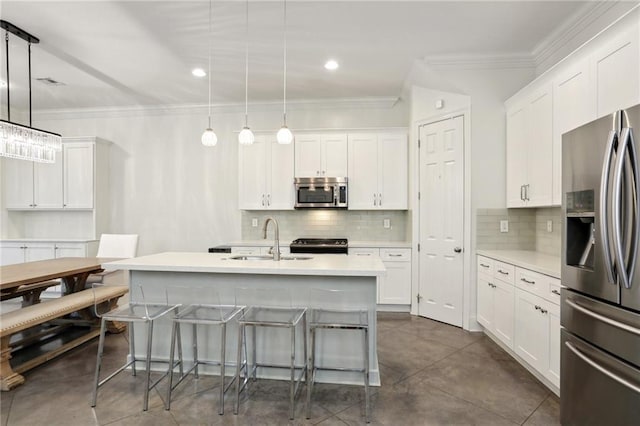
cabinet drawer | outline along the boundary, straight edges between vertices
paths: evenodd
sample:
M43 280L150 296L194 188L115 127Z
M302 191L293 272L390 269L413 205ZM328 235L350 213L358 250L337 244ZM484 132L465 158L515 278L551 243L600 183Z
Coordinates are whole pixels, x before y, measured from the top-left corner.
M380 249L376 248L349 248L348 250L348 254L350 255L361 256L379 256L380 254Z
M515 268L513 265L495 260L494 263L494 271L493 276L496 278L513 285L515 276Z
M383 248L379 250L381 259L385 262L407 262L411 261L411 249L389 249Z
M494 271L494 260L492 259L481 256L477 256L477 269L478 273L482 273L493 276Z
M549 277L549 281L548 292L545 298L551 302L555 304L560 305L561 295L560 297L561 291L561 283L559 279Z

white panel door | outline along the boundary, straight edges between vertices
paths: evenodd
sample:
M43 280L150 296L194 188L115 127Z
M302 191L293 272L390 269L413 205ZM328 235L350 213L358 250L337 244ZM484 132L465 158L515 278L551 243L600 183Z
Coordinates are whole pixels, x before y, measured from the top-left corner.
M561 328L560 319L560 307L553 304L548 305L549 346L549 365L547 370L546 377L555 385L559 387L560 385L560 363L561 349L560 332Z
M407 172L408 168L407 143L406 135L402 134L382 134L378 136L378 161L379 165L378 170L378 207L385 210L398 209L408 209L408 177Z
M516 293L515 320L515 352L533 367L539 371L544 371L548 362L548 325L547 318L541 311L544 300L539 297L517 288Z
M570 66L555 79L553 90L553 197L552 201L553 205L561 205L562 201L561 186L562 144L562 134L574 129L596 118L594 93L590 82L589 61L585 59Z
M601 117L617 110L627 108L639 103L640 85L640 68L638 26L634 25L631 29L619 35L593 54L592 61L596 86L597 116Z
M386 269L386 275L380 286L378 294L378 304L402 304L409 305L411 302L411 262L383 262Z
M378 208L377 202L378 186L378 154L377 135L373 134L360 134L356 135L349 135L348 140L349 176L348 210L370 210Z
M294 144L295 154L295 177L315 177L321 175L321 139L320 135L314 134L303 134L301 135L296 135ZM346 161L346 151L345 153L345 163Z
M68 257L87 257L87 244L83 243L56 243L55 248L55 258Z
M520 105L507 111L506 151L506 161L507 165L506 169L507 191L506 197L507 207L521 207L525 205L523 197L523 187L526 183L527 177L527 144L526 111L524 105Z
M63 145L63 169L64 201L63 205L65 208L92 209L94 205L94 144L90 143L69 143Z
M25 261L25 245L22 243L3 243L0 246L0 266L22 263L26 262Z
M35 207L44 209L51 208L63 208L63 155L57 155L55 163L34 163L34 201Z
M279 210L289 210L293 209L294 203L294 144L289 144L285 145L277 143L276 137L269 137L268 144L270 153L267 158L269 162L267 176L267 190L266 204L268 209Z
M27 262L52 259L55 258L55 244L51 243L30 243L26 244L25 257L25 261Z
M322 135L321 138L322 143L321 144L322 154L321 152L322 163L321 172L322 176L333 177L344 177L348 176L348 143L346 134L332 134L330 135Z
M548 206L552 204L552 190L553 184L552 180L553 130L552 125L553 121L552 84L547 84L534 94L528 103L527 118L527 179L526 183L528 186L526 190L527 198L527 206Z
M420 315L458 326L462 326L463 310L463 255L462 247L464 224L463 218L464 192L463 182L464 174L463 160L464 148L464 126L463 117L459 116L454 118L422 126L420 130L420 252L419 292L421 297L419 308Z
M477 279L477 321L487 329L492 332L494 327L493 321L494 311L494 294L493 285L491 278L482 274L478 274Z
M29 161L7 158L2 158L3 184L3 188L5 207L10 208L32 208L34 203L33 196L33 185L34 181L33 168L33 163Z
M255 136L255 142L250 145L239 145L239 208L247 210L260 210L266 208L266 198L267 152L268 154L267 140L265 136Z

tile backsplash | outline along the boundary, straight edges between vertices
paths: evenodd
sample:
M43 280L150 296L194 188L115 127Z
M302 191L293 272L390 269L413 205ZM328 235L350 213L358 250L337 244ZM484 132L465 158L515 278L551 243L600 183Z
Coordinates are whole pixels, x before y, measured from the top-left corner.
M409 211L361 211L339 210L297 210L293 211L242 211L242 239L247 240L262 239L261 229L266 218L272 216L279 222L280 240L291 240L302 237L333 238L345 238L362 241L405 241L409 239L407 232L409 221ZM384 228L384 219L390 220L390 228ZM257 219L258 224L257 228L252 226L253 219Z
M553 208L521 209L477 209L476 248L481 249L508 249L533 250L559 256L561 249L561 207ZM500 220L507 220L509 225L509 231L505 233L500 232ZM547 229L548 221L551 221L551 233Z

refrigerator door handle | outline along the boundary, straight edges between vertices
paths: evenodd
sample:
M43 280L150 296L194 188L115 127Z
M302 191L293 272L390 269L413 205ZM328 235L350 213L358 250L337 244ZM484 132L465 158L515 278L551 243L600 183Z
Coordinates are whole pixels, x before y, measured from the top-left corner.
M626 268L628 273L628 278L624 288L630 289L633 283L633 278L637 261L638 247L640 240L639 214L638 207L638 191L640 187L640 170L638 166L638 159L633 132L633 128L623 128L620 134L620 139L625 140L628 148L630 171L627 174L628 196L627 205L630 213L626 215L627 219L626 232L627 230L627 256L628 268Z
M613 129L609 134L606 145L606 149L602 171L600 191L600 234L602 242L602 250L604 258L605 269L610 284L616 285L617 281L615 277L609 237L609 186L611 167L614 151L614 146L617 139L617 134Z
M608 377L613 380L633 391L640 394L640 387L634 384L612 372L608 370L602 366L591 359L577 348L569 342L565 342L565 346L570 350L577 356L589 365Z
M617 321L586 308L569 299L565 299L565 303L574 309L580 312L597 320L627 332L640 336L640 329L621 322Z

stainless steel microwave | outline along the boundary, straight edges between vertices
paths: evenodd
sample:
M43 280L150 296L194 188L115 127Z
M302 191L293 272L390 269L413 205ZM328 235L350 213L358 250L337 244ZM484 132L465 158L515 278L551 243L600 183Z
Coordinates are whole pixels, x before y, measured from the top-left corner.
M346 177L337 178L335 177L313 177L311 178L295 178L294 181L296 197L294 206L296 209L315 208L344 209L348 208L348 185Z

